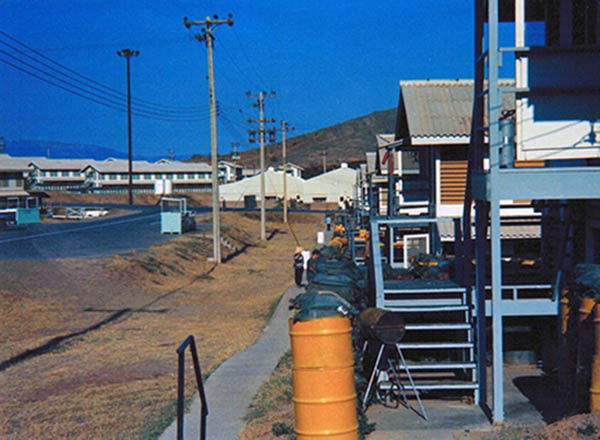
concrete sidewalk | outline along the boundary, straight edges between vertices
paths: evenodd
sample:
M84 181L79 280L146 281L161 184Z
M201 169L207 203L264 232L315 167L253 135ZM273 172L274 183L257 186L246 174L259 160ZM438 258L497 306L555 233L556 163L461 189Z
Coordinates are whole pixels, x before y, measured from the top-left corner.
M210 376L205 385L209 413L207 419L207 440L235 440L245 425L243 418L246 414L249 406L258 389L272 373L279 359L290 347L288 332L289 300L305 290L294 285L287 289L268 324L256 342L244 351L236 354L219 366ZM200 409L200 397L196 394L193 402L184 419L184 439L199 439ZM161 436L159 440L169 440L176 439L176 419Z
M540 370L534 365L504 365L505 411L505 423L497 426L492 424L478 405L467 404L460 401L425 399L423 403L430 420L426 421L414 412L402 406L394 409L384 407L379 404L374 404L369 407L367 414L369 422L376 422L376 430L368 436L369 440L451 440L501 438L493 435L502 429L524 427L543 427L549 420L544 419L556 417L549 414L549 408L556 399L552 388L546 385ZM520 436L507 434L506 438L525 438ZM413 399L411 405L418 409L417 402ZM488 374L489 385L491 388L491 370ZM487 399L491 406L491 392ZM547 409L543 407L545 401Z

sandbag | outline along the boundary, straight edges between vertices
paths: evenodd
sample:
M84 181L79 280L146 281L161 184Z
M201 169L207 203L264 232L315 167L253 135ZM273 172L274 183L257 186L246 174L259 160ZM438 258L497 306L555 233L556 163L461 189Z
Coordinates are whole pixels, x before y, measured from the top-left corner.
M346 316L352 313L357 313L355 309L348 302L338 295L333 292L308 292L298 296L290 301L290 309L295 309L298 311L294 314L293 321L295 322L337 316Z

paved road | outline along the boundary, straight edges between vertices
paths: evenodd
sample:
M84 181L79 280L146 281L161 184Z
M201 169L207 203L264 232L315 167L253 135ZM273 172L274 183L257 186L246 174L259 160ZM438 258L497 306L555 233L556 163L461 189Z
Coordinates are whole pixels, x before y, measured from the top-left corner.
M72 221L67 223L39 224L25 225L21 227L0 231L0 259L22 259L29 258L44 259L67 258L86 258L107 256L142 248L147 248L153 244L171 239L173 235L164 235L160 233L160 211L158 207L139 207L138 212L123 216L93 220ZM203 226L211 228L211 224Z

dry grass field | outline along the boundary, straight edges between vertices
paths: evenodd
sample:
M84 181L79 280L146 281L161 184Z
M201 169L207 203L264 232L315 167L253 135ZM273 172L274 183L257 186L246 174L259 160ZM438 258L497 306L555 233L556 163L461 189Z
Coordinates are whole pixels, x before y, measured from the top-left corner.
M281 295L292 282L291 257L296 241L278 215L268 215L267 234L272 238L264 245L258 241L259 225L257 214L224 213L222 220L224 235L240 249L245 249L216 268L208 261L212 240L201 233L187 234L146 250L100 259L39 261L35 260L5 260L0 267L0 311L0 439L154 439L174 417L176 398L176 348L190 334L195 334L203 373L209 373L228 357L250 345L258 336ZM291 223L301 244L310 248L323 221L322 215L291 214ZM188 397L193 393L192 374L188 374Z
M247 424L237 440L287 440L293 434L294 420L294 410L292 400L293 395L292 378L292 362L291 351L282 357L270 378L261 386L250 407L246 416Z

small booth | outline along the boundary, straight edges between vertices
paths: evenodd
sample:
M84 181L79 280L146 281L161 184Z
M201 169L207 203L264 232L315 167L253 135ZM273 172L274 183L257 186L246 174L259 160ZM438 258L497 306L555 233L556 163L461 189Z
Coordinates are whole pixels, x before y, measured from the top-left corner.
M184 232L195 229L195 222L189 211L187 209L187 200L184 198L175 198L163 197L161 200L161 233L165 234L169 233L174 234L181 234Z

